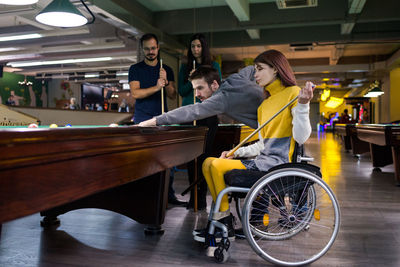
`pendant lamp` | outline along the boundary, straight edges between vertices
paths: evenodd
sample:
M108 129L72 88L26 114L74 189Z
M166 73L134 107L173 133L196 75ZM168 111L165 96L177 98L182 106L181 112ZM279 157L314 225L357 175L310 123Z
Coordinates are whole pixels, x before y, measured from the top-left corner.
M365 93L364 97L377 97L385 93L378 87L375 87L366 94Z
M69 0L53 0L50 4L43 9L36 17L36 20L41 23L52 26L61 27L76 27L92 23L94 22L95 18L93 14L86 5L83 0L81 0L82 3L91 15L93 19L88 23L88 19L84 16L82 14Z

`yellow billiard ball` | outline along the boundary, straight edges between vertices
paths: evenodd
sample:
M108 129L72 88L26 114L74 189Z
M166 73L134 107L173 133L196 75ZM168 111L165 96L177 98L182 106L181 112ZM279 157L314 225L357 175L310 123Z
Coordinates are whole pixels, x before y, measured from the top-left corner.
M52 124L48 127L51 128L57 128L59 126L56 124Z

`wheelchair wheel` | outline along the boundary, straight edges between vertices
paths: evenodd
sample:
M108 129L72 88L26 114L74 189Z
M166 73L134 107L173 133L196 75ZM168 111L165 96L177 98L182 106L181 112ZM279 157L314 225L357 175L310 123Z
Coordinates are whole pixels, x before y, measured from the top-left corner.
M250 245L254 251L264 259L277 265L294 266L309 264L324 255L332 245L338 233L340 222L340 212L338 203L331 189L320 177L308 171L298 168L292 168L288 167L271 172L264 176L252 187L245 200L242 215L243 230Z

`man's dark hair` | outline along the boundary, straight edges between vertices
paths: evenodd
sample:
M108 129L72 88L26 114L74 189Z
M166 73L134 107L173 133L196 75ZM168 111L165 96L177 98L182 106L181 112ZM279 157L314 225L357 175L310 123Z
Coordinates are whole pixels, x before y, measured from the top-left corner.
M210 87L214 80L220 85L221 83L221 80L218 71L210 66L203 66L205 65L198 67L192 74L189 78L190 81L197 79L201 79L204 78L204 79Z
M156 35L152 33L148 33L144 34L142 37L141 36L140 43L143 48L143 42L151 39L155 39L155 40L158 46L159 44L159 43L158 39Z

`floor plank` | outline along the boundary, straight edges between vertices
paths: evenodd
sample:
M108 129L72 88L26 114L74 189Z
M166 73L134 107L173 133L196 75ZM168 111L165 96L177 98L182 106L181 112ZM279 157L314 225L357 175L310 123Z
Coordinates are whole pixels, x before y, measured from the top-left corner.
M144 236L143 226L121 215L108 211L92 209L78 210L60 216L61 224L58 228L44 230L39 224L41 217L36 214L6 223L2 227L0 246L0 266L154 266L221 266L205 256L201 245L193 240L191 233L193 228L205 225L207 218L206 211L195 213L180 207L168 209L164 226L166 233L162 236ZM368 153L357 158L346 152L339 139L329 134L313 134L306 146L307 154L315 158L314 164L320 166L324 179L333 189L341 206L342 222L338 238L329 252L311 266L400 266L400 187L395 186L393 165L382 168L382 172L373 172ZM272 266L260 258L251 250L246 240L236 240L230 249L231 257L228 262L229 266ZM186 172L178 172L176 176L176 191L181 192L187 185ZM212 202L209 196L208 203Z

